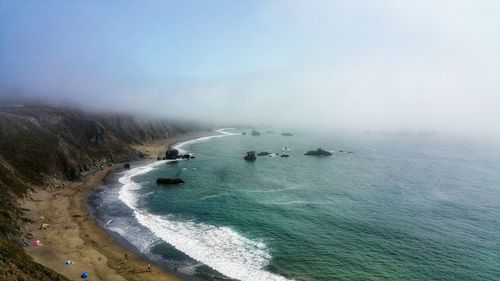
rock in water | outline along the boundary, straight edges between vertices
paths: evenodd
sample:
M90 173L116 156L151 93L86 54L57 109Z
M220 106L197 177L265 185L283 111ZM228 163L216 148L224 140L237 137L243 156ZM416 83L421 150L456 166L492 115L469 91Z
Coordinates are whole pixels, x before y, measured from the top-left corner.
M165 159L170 160L176 159L179 158L179 151L175 149L169 149L166 153Z
M281 157L286 158L290 157L288 156L290 155L284 154L282 155L281 156Z
M251 135L254 136L259 136L262 134L260 132L256 130L252 130Z
M123 168L126 169L130 169L130 165L131 164L127 163L125 164L124 164Z
M183 156L182 154L182 159L190 159L190 155L188 154L184 154Z
M281 136L293 136L293 134L285 132L281 134L283 135Z
M308 151L308 152L303 155L318 156L332 156L332 153L324 150L320 148L319 148L316 150Z
M158 178L156 181L157 185L166 185L175 184L179 184L186 183L181 179L177 178L171 179L173 178Z
M256 155L261 156L267 156L271 154L272 153L266 152L261 152Z
M247 152L247 154L244 158L245 160L250 161L256 161L256 158L255 151L249 151L251 152Z
M246 135L247 133L246 132L242 132L242 135Z

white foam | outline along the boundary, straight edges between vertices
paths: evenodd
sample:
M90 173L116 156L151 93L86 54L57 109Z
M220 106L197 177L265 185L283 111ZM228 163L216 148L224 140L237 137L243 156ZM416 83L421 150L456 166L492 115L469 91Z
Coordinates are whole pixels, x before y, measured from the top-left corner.
M269 263L271 257L264 243L246 238L228 227L219 227L207 224L181 220L171 215L161 216L148 213L137 206L137 200L139 196L137 192L142 187L131 179L135 176L150 172L158 165L169 161L169 159L129 170L118 181L123 184L119 192L119 199L132 209L135 217L139 223L147 228L158 238L166 242L198 261L203 263L229 277L245 281L259 281L263 280L276 281L284 281L289 279L269 272L264 269ZM238 135L218 130L222 135L200 138L175 145L176 149L190 143L222 136Z
M200 200L204 200L212 198L221 197L226 195L226 193L222 193L213 195L207 196L205 196L201 198L200 199Z
M244 190L244 192L249 193L268 193L281 192L296 189L300 188L297 186L291 186L289 187L281 188L277 189L263 190Z
M225 130L229 130L234 128L223 128L215 131L220 134L211 136L203 137L198 138L179 143L174 145L173 148L179 150L179 154L184 154L188 152L182 148L185 147L183 146L189 145L214 138L217 138L231 136L239 135L239 134L228 132Z

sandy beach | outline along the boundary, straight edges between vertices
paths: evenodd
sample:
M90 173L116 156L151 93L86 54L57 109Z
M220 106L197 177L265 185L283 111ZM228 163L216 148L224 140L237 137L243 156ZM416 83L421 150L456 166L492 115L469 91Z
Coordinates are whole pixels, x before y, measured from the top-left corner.
M152 272L148 271L148 261L116 244L116 239L104 231L90 215L85 201L89 194L94 188L102 185L105 177L113 170L121 168L124 164L117 164L99 171L87 174L83 181L70 183L68 187L55 189L50 188L40 189L29 193L25 200L21 201L21 206L27 209L25 216L34 222L28 226L33 235L31 241L32 245L35 240L40 240L43 245L38 247L32 246L25 248L26 252L37 262L50 268L72 280L81 280L81 272L88 272L90 280L133 280L138 281L161 280L180 280L173 274L165 271L154 265ZM214 134L205 132L206 133L188 134L135 146L134 148L146 154L148 159L156 159L158 155L164 155L167 146L186 140ZM48 229L39 229L42 223L50 224ZM74 265L66 265L66 260L72 260Z

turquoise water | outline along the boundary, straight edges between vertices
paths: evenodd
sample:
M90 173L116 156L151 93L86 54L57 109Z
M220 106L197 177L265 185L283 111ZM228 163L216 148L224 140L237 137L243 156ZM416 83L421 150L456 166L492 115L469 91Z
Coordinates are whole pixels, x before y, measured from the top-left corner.
M170 260L192 275L223 275L244 280L438 280L500 280L500 155L496 146L470 142L451 141L437 136L386 136L369 134L349 135L325 135L301 134L288 138L277 134L264 134L260 136L229 136L188 144L182 147L197 157L193 160L159 164L131 177L138 185L120 196L133 196L136 220L155 236L144 248L159 259ZM246 162L241 158L250 150L289 154L290 158L259 156L256 162ZM161 188L154 183L157 177L178 177L187 181L183 186ZM319 147L335 152L333 157L303 156L305 152Z

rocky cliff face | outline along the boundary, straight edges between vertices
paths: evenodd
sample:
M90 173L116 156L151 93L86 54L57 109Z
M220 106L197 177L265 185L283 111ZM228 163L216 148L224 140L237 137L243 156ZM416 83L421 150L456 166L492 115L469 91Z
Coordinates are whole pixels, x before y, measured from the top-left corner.
M198 126L186 123L177 123L166 121L141 120L128 115L111 115L87 113L80 110L33 104L4 104L0 103L0 196L3 201L0 205L0 268L0 280L22 280L11 278L19 276L27 280L66 280L50 270L32 261L24 253L20 247L22 242L22 211L15 204L16 198L23 195L27 189L36 186L61 186L64 181L73 181L81 179L82 173L100 169L112 164L141 158L142 154L131 148L130 144L136 144L146 141L174 136L178 134L203 129Z

